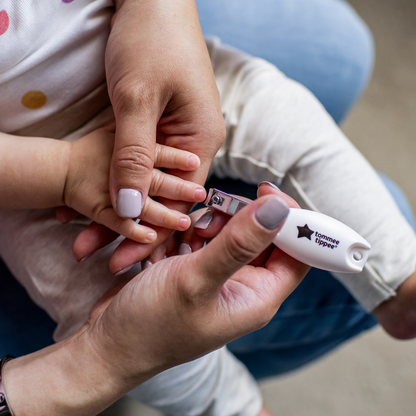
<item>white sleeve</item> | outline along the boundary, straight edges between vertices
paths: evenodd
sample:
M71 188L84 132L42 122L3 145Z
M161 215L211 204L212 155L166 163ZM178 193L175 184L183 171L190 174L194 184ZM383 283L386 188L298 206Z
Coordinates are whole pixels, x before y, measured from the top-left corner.
M129 393L131 397L166 414L173 416L256 416L260 411L262 404L262 398L257 384L244 365L233 356L224 346L219 350L191 362L175 367L157 375Z
M377 174L366 160L348 140L315 97L304 87L286 77L272 65L261 59L255 58L221 44L218 39L209 39L207 43L221 97L221 103L227 130L226 140L216 156L212 169L217 176L235 178L254 184L266 180L274 183L291 196L304 208L320 211L345 223L362 235L372 246L368 263L361 274L334 274L363 306L370 311L383 301L395 295L395 289L414 272L416 259L416 239L413 231L399 211L394 201Z

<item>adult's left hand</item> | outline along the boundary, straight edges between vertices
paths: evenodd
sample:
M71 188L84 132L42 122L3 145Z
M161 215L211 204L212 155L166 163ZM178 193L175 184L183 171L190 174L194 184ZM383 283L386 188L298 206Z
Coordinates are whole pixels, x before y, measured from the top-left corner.
M139 218L142 206L147 197L152 175L156 141L171 146L197 154L201 161L201 167L195 172L186 174L175 172L178 176L202 185L205 181L211 161L225 138L225 130L218 93L207 49L202 33L194 0L118 0L106 51L106 71L109 93L116 119L116 137L110 173L110 193L113 205L120 217ZM167 207L185 212L190 209L190 204L162 200ZM159 245L167 236L168 232L158 240Z

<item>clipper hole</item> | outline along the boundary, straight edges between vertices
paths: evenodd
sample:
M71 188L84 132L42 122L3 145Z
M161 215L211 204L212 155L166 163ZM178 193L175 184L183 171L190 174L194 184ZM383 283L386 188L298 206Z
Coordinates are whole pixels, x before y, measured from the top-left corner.
M353 256L354 260L359 261L363 258L363 254L359 251L357 251L353 253Z

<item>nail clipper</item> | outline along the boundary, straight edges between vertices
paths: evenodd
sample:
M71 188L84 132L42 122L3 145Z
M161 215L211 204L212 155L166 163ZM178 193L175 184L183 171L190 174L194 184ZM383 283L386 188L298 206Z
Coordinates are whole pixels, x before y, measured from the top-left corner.
M338 273L360 273L367 261L371 245L362 237L348 226L333 218L318 212L302 209L291 208L288 217L273 242L277 247L294 258L312 267ZM250 203L212 187L204 204L232 216Z

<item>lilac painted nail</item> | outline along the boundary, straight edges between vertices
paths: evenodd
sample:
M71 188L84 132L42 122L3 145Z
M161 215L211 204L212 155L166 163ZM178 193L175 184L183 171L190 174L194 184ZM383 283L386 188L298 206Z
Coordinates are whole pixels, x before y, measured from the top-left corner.
M119 276L129 271L134 265L130 265L132 266L129 266L121 270L117 273L116 272L116 276Z
M92 254L88 255L81 259L80 262L81 263L85 261L92 256L90 255Z
M192 249L189 244L185 243L182 243L180 246L179 251L179 255L183 255L190 254L192 253Z
M259 207L256 213L256 217L258 221L261 225L267 229L272 230L281 224L287 217L289 213L289 207L282 201L276 198L273 198L266 201L263 205Z
M120 217L125 218L136 218L140 216L142 207L142 197L141 192L133 189L123 188L119 190L117 198L117 212Z
M196 222L194 226L194 228L203 229L207 229L211 222L212 222L214 215L214 210L212 209L208 209Z

